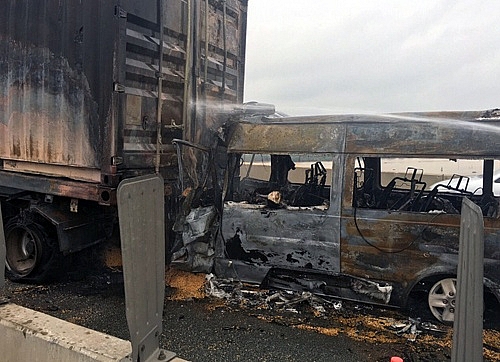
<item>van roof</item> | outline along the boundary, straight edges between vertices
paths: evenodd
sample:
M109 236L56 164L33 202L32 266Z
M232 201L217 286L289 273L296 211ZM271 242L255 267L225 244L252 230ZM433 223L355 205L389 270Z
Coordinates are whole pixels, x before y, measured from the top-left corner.
M473 112L444 112L442 113L419 113L372 115L367 114L273 118L261 118L236 122L230 126L229 152L242 153L342 153L402 157L414 156L437 157L449 157L453 156L487 158L496 158L500 156L500 120L489 120L485 122L471 116Z

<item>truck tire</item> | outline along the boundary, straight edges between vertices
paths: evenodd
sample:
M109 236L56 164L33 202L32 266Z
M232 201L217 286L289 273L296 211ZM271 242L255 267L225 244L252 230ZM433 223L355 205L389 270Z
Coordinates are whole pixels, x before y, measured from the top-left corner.
M6 259L6 276L13 281L40 282L47 280L51 271L56 263L59 254L56 242L48 235L43 226L33 221L26 221L18 217L14 217L5 225Z

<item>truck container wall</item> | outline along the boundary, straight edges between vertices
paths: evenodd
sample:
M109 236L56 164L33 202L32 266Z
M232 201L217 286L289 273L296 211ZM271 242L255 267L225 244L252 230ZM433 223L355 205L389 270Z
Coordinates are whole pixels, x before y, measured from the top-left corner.
M0 186L41 193L97 201L102 204L114 204L114 191L122 178L157 171L167 180L175 180L177 171L175 151L170 140L178 138L203 144L209 143L206 131L218 128L220 121L216 114L225 104L242 102L243 92L247 0L119 0L113 1L3 0L0 15Z

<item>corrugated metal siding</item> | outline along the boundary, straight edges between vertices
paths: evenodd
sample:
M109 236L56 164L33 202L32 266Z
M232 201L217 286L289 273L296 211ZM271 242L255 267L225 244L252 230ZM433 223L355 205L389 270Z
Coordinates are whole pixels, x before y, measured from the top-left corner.
M219 118L213 110L219 110L227 103L242 102L243 94L244 60L246 21L246 1L228 1L224 12L224 3L217 1L191 1L171 0L165 2L163 9L162 106L162 139L161 152L163 156L161 165L168 168L177 160L167 155L175 153L170 141L176 137L206 144L210 142L207 130L220 126ZM125 57L122 89L125 94L125 122L123 134L123 147L125 168L152 167L156 145L157 104L160 49L159 16L160 6L152 4L147 12L129 12L134 6L135 1L123 2L123 10L126 14Z
M216 1L212 0L125 0L114 2L93 0L79 1L39 0L11 0L6 2L0 15L0 161L9 162L22 161L99 170L104 185L115 186L120 178L113 175L151 172L155 161L157 133L157 107L160 48L160 22L163 18L162 86L161 137L161 167L175 169L175 152L171 145L172 138L187 138L192 141L206 142L207 127L217 128L220 118L206 110L206 101L215 102L216 110L228 102L242 102L247 0Z
M140 157L140 154L152 154L156 152L156 136L157 108L160 44L159 7L150 1L149 13L127 13L126 24L126 34L124 78L124 86L126 109L123 139L123 150L126 157L125 162L128 167L152 167L153 157ZM185 31L187 14L183 2L177 0L166 2L165 13L169 15L164 17L164 21L170 18L172 22L166 22L164 28L162 73L163 81L163 90L162 94L163 108L162 120L165 125L175 124L179 126L171 138L182 137L182 111L184 74L186 55L186 40ZM165 142L162 146L162 152L174 152L170 143ZM128 11L128 7L134 5L124 2L124 11Z

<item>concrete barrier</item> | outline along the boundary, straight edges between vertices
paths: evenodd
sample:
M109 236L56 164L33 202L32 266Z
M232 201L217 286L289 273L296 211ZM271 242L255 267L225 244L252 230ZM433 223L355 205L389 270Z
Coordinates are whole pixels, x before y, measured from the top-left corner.
M79 362L102 361L128 361L132 350L130 342L64 321L42 313L13 304L0 305L0 360L8 362L25 361L54 362L52 361ZM182 362L182 359L174 358L171 362Z

